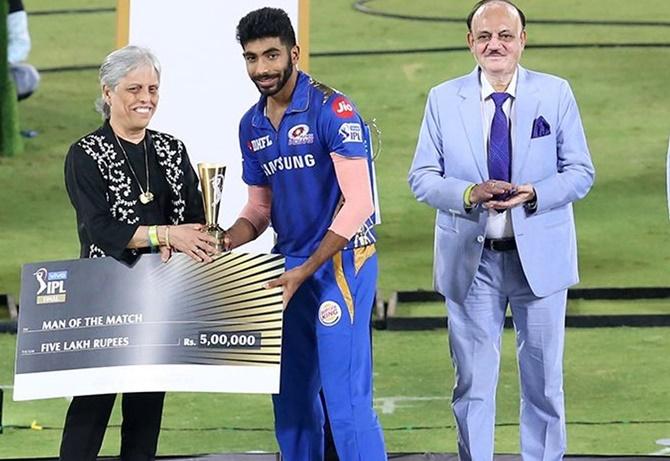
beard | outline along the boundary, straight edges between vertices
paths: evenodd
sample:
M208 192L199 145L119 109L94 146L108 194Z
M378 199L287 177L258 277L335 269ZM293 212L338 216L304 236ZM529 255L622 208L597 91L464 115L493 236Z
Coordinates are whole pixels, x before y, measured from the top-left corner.
M279 71L275 72L270 72L253 76L252 80L262 95L267 96L273 96L282 90L292 75L294 68L289 56L286 66ZM269 78L278 78L277 83L270 87L265 87L260 84L262 80Z

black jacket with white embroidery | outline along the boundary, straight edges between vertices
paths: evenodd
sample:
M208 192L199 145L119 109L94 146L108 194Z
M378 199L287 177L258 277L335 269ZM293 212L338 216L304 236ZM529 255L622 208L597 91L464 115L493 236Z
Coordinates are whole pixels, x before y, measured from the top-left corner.
M146 143L138 144L135 152L132 144L122 140L136 176L132 172L107 120L101 127L71 145L65 161L65 184L71 202L75 209L82 258L110 256L127 263L132 263L141 251L125 248L140 225L154 225L190 223L204 223L204 214L201 196L198 189L198 178L190 162L184 144L179 140L168 134L146 129ZM151 190L155 197L153 201L145 205L139 201L140 188L137 180L146 188L145 154L142 146L146 146Z

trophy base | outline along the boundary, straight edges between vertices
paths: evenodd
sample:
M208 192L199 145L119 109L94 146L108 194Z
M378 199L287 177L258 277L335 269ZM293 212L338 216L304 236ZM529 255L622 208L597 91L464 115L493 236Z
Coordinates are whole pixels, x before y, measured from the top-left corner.
M218 243L214 246L219 253L225 251L224 240L225 232L222 228L217 225L211 225L205 227L205 232L216 239Z

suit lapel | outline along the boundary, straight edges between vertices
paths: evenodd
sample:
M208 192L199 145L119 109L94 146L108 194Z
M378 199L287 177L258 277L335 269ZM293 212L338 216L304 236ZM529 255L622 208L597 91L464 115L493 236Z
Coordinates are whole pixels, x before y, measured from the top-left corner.
M521 173L525 163L528 159L533 123L538 113L540 100L538 90L530 81L527 69L519 66L519 70L515 103L515 121L513 129L514 133L514 148L512 154L512 172L511 179L512 183L520 183L523 181Z
M487 158L483 133L481 105L481 92L479 82L479 72L477 67L464 81L459 91L459 95L462 99L459 106L459 112L464 130L473 156L481 176L484 179L488 179L488 173Z

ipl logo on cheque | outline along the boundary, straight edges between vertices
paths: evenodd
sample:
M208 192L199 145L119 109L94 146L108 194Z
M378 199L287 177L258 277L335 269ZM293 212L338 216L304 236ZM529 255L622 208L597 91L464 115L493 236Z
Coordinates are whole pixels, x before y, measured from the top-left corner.
M66 301L66 295L65 282L67 279L67 271L56 271L50 272L45 268L39 268L33 275L35 276L39 286L36 296L36 303L40 304L61 303Z

